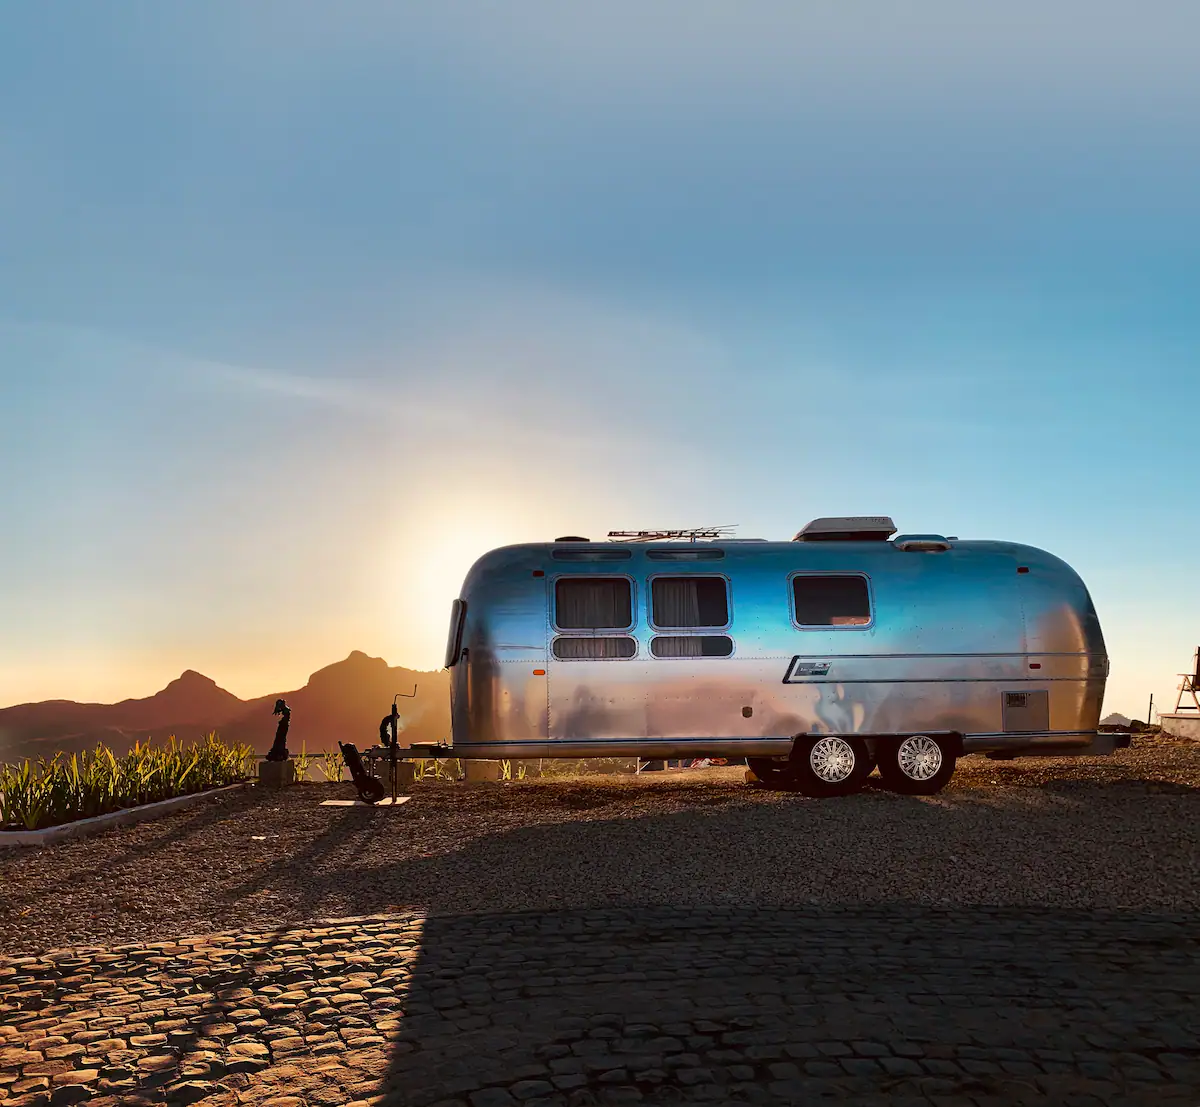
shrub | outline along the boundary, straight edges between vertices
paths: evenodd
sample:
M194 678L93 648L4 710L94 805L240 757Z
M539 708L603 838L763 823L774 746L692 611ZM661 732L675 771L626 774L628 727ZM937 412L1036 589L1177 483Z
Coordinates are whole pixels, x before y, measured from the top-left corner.
M48 761L39 758L36 766L27 759L14 765L0 765L0 825L34 830L235 783L252 776L255 757L250 746L227 746L214 733L185 747L172 736L164 746L137 744L122 758L100 743L92 753L56 754Z

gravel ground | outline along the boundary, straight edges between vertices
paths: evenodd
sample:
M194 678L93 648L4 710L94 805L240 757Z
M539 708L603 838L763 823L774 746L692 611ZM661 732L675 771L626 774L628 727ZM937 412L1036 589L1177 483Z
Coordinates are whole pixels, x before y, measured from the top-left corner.
M1200 745L1157 741L1099 759L963 760L947 789L934 798L900 797L873 786L855 797L820 801L745 785L741 769L484 785L417 783L410 802L396 809L318 806L321 799L354 795L349 784L305 785L274 793L252 789L152 822L35 850L9 849L0 854L0 953L16 954L415 908L436 915L645 904L1023 906L1180 912L1200 909Z

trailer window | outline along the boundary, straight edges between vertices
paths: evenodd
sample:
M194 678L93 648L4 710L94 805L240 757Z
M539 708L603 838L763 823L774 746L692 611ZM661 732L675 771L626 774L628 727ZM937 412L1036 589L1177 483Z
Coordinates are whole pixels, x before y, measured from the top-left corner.
M616 659L633 657L636 652L636 643L633 638L624 636L598 636L594 637L559 637L553 641L553 653L555 658L564 660L581 659Z
M792 579L795 621L799 626L862 626L870 623L870 599L866 578L854 575L814 575L804 574Z
M464 624L467 605L462 599L455 599L452 603L452 610L444 664L444 667L449 668L455 665L460 658Z
M626 629L632 625L632 588L629 580L622 577L568 577L557 580L555 592L556 600L555 623L561 630L597 630Z
M694 576L656 577L652 580L653 625L664 628L721 627L729 624L729 618L726 580L722 577Z
M655 658L707 657L728 657L734 652L732 639L724 635L692 635L688 636L658 636L651 640L651 652Z

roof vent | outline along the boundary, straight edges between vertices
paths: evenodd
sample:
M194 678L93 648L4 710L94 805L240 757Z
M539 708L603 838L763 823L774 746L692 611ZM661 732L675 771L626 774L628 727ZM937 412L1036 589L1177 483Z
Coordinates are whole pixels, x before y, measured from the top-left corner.
M794 536L793 541L886 541L897 529L890 517L875 516L871 517L826 517L813 520Z
M554 542L558 543L577 542L587 542L590 540L585 537L573 536L562 536L554 539Z
M897 550L908 552L939 552L951 549L950 540L940 535L899 535L892 541Z

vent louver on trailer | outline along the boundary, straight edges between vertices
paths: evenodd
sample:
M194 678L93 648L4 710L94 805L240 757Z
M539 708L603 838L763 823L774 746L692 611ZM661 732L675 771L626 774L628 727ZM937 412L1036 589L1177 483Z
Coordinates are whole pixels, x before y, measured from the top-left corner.
M950 540L940 535L899 535L892 541L896 549L905 552L942 552L951 549Z
M811 542L816 541L885 541L898 530L890 517L875 516L871 517L823 517L811 521L794 536L793 541Z

